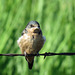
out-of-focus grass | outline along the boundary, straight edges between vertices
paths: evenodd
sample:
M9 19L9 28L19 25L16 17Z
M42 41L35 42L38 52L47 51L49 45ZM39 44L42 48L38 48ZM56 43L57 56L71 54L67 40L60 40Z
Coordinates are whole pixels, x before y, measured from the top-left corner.
M40 52L40 53L49 52L75 52L75 13L75 1L73 0L38 0L0 0L0 53L21 53L21 52L17 44L17 40L21 35L22 30L23 30L28 22L32 20L35 20L39 22L41 26L42 32L43 30L43 35L46 36L46 41L44 46ZM35 57L35 60L33 68L31 71L28 69L27 62L26 62L24 57L0 57L0 75L31 75L61 75L75 75L75 66L74 64L75 60L75 56L49 56L51 57L46 57L46 59L43 59L43 57Z

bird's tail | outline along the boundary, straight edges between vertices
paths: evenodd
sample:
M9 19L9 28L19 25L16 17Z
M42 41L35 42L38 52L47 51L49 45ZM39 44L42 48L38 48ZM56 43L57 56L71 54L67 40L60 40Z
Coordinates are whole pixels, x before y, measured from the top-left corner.
M34 61L34 57L25 57L25 58L28 63L29 70L30 69L32 69Z
M25 56L25 58L28 63L29 70L30 69L32 69L34 61L34 57L29 57ZM28 53L24 52L25 55Z
M28 65L29 69L32 69L34 61L34 59L30 64L28 61Z

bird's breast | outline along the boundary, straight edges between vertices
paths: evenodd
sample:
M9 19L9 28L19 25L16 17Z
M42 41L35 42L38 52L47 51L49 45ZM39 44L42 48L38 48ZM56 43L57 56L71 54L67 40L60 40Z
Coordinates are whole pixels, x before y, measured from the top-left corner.
M24 34L23 36L19 38L18 42L19 46L23 52L25 51L29 54L35 54L35 53L39 52L39 51L42 47L44 43L44 40L42 35L34 34Z

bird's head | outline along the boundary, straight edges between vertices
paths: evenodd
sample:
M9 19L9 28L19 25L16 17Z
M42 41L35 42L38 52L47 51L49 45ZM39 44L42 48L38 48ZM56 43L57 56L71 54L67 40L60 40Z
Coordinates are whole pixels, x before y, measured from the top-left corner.
M41 31L39 23L36 21L30 21L27 25L25 29L25 31L32 33L35 33L42 34L42 31Z

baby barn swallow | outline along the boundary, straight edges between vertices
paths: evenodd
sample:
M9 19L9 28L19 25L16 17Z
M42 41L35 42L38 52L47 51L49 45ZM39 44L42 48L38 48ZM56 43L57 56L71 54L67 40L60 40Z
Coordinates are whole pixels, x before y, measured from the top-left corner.
M25 29L23 30L22 35L17 41L18 44L21 50L22 54L25 54L25 57L28 63L28 64L29 69L32 69L33 64L34 60L34 56L28 57L27 58L26 54L36 54L40 51L43 46L45 42L45 37L44 37L40 28L40 26L38 22L36 21L30 21L27 25Z

